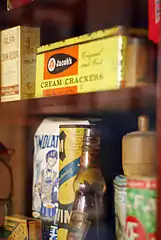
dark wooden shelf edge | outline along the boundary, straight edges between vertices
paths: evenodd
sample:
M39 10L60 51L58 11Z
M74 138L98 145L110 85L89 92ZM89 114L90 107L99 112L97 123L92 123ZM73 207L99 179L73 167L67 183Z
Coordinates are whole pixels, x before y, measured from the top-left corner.
M96 113L96 116L101 117L103 112L112 111L117 111L117 112L130 110L151 109L156 107L156 85L148 85L150 86L132 88L117 90L101 92L83 94L62 96L57 96L35 99L17 101L9 102L3 102L0 106L1 114L3 114L3 118L5 119L4 124L9 125L13 125L32 126L37 123L38 118L53 115L57 116L64 115L73 115L90 116Z
M35 115L43 115L66 114L85 114L96 111L119 110L127 110L145 108L155 107L156 103L156 86L153 84L151 85L139 87L108 91L99 92L83 94L74 95L60 96L46 97L48 98L33 99L28 101L30 106L30 114Z

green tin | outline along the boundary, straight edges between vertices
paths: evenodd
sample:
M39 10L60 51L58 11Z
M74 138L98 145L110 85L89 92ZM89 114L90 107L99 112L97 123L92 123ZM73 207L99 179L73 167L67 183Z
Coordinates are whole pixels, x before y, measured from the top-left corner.
M156 192L157 186L157 182L156 178L136 178L134 179L128 179L127 182L126 199L127 203L126 224L126 229L127 239L148 240L155 240L156 238L156 207L157 190Z
M124 176L120 175L120 176L115 177L114 182L114 192L115 210L115 214L116 232L116 236L117 240L124 240L126 236L125 232L126 216L126 179Z

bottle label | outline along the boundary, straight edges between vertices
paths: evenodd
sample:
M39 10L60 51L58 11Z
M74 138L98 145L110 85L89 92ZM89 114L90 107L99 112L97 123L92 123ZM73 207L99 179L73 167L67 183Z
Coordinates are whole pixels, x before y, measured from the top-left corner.
M80 240L84 240L87 234L90 224L90 223L88 220L87 222L88 214L78 211L73 211L71 215L70 224L68 232L67 240L73 240L71 239Z

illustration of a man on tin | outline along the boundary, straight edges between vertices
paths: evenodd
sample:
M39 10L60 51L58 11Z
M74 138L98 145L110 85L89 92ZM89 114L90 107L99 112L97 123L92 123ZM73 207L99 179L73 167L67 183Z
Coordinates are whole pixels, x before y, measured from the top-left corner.
M39 211L38 209L34 209L36 210L40 213L41 217L50 218L56 217L55 216L57 212L58 204L57 194L58 192L58 172L56 166L58 159L58 154L56 150L50 150L46 155L46 165L44 169L41 172L39 180L35 187L36 200L37 204L39 202L41 201L41 205L39 204ZM38 194L39 196L39 201L38 200Z

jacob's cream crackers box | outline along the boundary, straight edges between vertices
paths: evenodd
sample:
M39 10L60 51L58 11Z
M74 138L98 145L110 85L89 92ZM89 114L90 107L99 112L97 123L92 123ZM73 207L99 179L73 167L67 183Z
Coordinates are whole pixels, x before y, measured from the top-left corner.
M5 217L4 228L5 228L4 235L4 239L13 240L41 240L42 238L42 234L41 221L39 220L34 219L25 217L23 216L7 216Z
M53 240L57 240L58 220L58 212L60 207L58 202L60 178L59 180L59 155L60 139L59 126L63 124L73 125L89 125L89 122L84 120L73 120L73 121L66 119L62 119L48 118L43 120L43 121L40 125L35 133L34 138L34 154L33 159L34 164L33 169L34 169L33 174L33 189L32 210L32 214L34 218L38 218L44 221L50 223L47 228L46 224L44 229L46 236L48 233L52 234ZM73 189L71 185L71 191Z
M37 55L36 82L36 97L43 97L55 95L73 94L80 93L93 92L101 90L114 89L118 88L122 79L121 73L122 70L118 72L118 65L121 60L121 53L124 43L123 38L119 47L119 40L118 36L108 37L118 33L119 29L117 27L109 30L95 32L95 33L74 38L61 42L56 43L38 48Z
M134 42L136 38L129 38L129 31L122 27L115 27L107 30L99 31L70 39L38 48L37 55L36 87L36 97L43 97L55 95L60 95L82 93L101 91L116 89L126 86L125 72L128 68L130 72L132 68L135 68L130 76L136 76L132 83L129 78L130 83L127 86L135 86L141 82L145 82L145 76L147 73L147 58L143 59L146 66L142 65L143 70L142 71L135 69L139 66L135 66L134 62L139 62L140 57L135 57L138 53L138 44ZM127 46L129 47L128 52L128 60L125 59L126 56ZM128 66L124 66L126 62ZM126 73L126 77L130 75ZM135 46L132 49L131 46ZM146 47L144 51L146 53ZM135 61L132 61L133 57Z
M36 66L36 52L37 48L40 44L40 29L31 27L18 26L8 29L1 31L1 102L32 98L35 94L35 88Z

